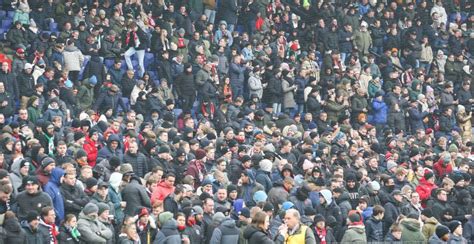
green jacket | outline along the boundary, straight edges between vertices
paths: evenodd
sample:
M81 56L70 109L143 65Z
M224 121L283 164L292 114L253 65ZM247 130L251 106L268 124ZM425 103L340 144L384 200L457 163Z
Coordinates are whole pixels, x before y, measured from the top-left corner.
M30 107L27 108L28 115L28 119L33 123L35 124L37 120L41 118L42 117L41 112L41 110L39 108L30 106Z
M367 243L366 235L365 230L365 226L363 225L351 225L353 226L349 226L342 239L341 243Z
M86 84L83 85L82 85L78 88L77 99L79 108L83 111L91 108L94 100L94 88Z
M401 223L402 234L401 238L402 242L408 242L412 244L417 244L415 243L421 244L425 244L426 240L425 236L422 234L421 229L421 225L418 220L409 218L404 220Z

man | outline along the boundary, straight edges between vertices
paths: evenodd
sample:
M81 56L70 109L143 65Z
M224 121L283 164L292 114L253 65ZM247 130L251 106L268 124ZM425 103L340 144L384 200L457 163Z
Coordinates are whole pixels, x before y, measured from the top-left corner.
M396 219L397 219L401 212L401 207L403 199L402 191L398 190L394 190L389 198L389 200L384 206L385 211L384 220L384 235L388 233L389 229L393 223L395 223Z
M24 67L23 72L20 73L17 78L20 99L20 103L21 107L26 108L27 103L29 99L34 93L35 88L34 90L35 83L32 75L33 65L29 63L26 63Z
M461 222L457 220L453 220L447 224L451 232L451 233L449 236L448 243L468 243L468 242L463 236L463 229L462 224Z
M129 143L128 151L127 152L124 156L124 163L128 163L131 164L133 169L134 173L136 173L138 177L143 178L148 171L148 166L147 159L143 153L139 152L138 151L138 146L137 142L134 141Z
M147 47L147 38L145 33L140 29L134 21L129 26L128 31L124 32L122 39L122 46L126 51L124 55L129 70L133 70L133 66L131 60L131 56L136 54L140 68L139 75L141 78L145 72L144 60L145 54L145 50Z
M37 179L41 184L43 186L47 184L48 183L51 176L51 173L52 171L55 167L55 161L53 158L49 157L45 157L42 161L41 159L41 165L36 171Z
M241 173L239 188L239 192L240 192L239 198L243 199L246 206L248 207L252 207L256 205L256 204L252 197L253 193L254 193L258 191L263 191L265 190L263 186L255 181L253 178L253 174L250 170L246 170Z
M164 200L163 202L164 206L164 211L172 212L175 217L176 217L180 209L180 204L184 196L184 191L185 191L182 185L178 185L175 189L173 193L168 195Z
M319 200L320 204L316 207L316 212L322 215L327 219L332 216L333 217L334 217L337 223L334 227L334 231L336 232L340 230L344 222L344 221L340 207L338 206L336 202L333 198L332 193L329 189L324 189L319 192Z
M9 118L14 114L16 105L15 103L14 94L9 93L6 89L4 82L0 82L0 113L4 113L5 118Z
M446 211L446 209L450 208L450 206L448 202L447 191L444 189L437 189L436 194L436 198L432 206L433 217L434 217L439 220L441 220L444 212Z
M239 229L236 225L235 220L229 217L226 217L214 230L211 239L210 243L230 243L228 244L235 243L235 244L239 243L240 230Z
M97 190L92 196L90 202L95 203L97 206L99 203L103 203L108 205L112 216L113 215L115 214L114 210L115 210L113 202L110 201L109 194L109 184L106 182L100 182L98 185Z
M52 207L48 206L41 209L41 217L39 223L38 232L40 233L42 240L43 238L44 243L58 243L57 236L59 234L58 230L59 228L55 223L56 216L55 211Z
M204 232L203 234L205 238L205 242L203 243L209 243L212 233L209 232L211 232L213 228L212 223L213 225L214 205L214 200L211 198L207 198L203 200L203 204L202 208L203 210L202 229Z
M98 220L113 233L115 233L115 229L113 224L112 223L113 219L110 218L110 208L108 204L100 202L100 203L97 204L98 208ZM112 237L107 243L116 243L115 241L115 237L113 234Z
M407 216L412 213L420 215L422 210L420 202L420 196L417 191L413 191L410 195L410 202L401 208L401 213L406 216Z
M65 216L64 203L63 197L60 191L60 186L62 183L64 172L64 170L58 167L53 169L51 173L51 177L47 184L44 186L44 190L50 197L53 203L56 219L55 223L58 225L63 221Z
M107 241L112 239L114 233L101 222L99 221L98 216L99 209L97 205L93 203L88 203L83 209L80 215L79 214L79 219L77 223L77 228L81 235L81 240L86 243L107 243Z
M85 205L89 202L89 199L82 189L76 184L76 175L74 171L72 172L67 172L63 179L63 183L60 188L61 194L64 198L64 202L65 214L73 214L77 216Z
M15 160L14 162L11 166L10 181L13 189L13 193L15 196L18 195L18 190L21 186L23 181L23 178L27 177L29 173L29 169L31 164L31 160L24 159L20 159L19 161Z
M98 151L97 162L99 162L104 159L108 159L109 160L114 156L118 157L122 162L123 158L123 153L121 148L120 147L120 140L119 136L115 134L111 134L108 139L107 142L107 146L102 148Z
M382 220L384 216L385 209L381 206L379 205L375 205L373 209L373 213L371 218L366 221L365 225L366 227L366 231L367 241L370 242L382 242L384 241L383 228L383 224L384 224Z
M158 201L162 201L175 190L174 184L176 179L176 176L172 173L167 173L165 177L156 187L153 191L151 198L151 201L154 202Z
M124 214L131 216L135 214L135 210L140 206L144 207L151 208L151 202L146 190L145 186L141 185L141 181L139 177L133 175L133 171L126 173L131 173L130 182L126 185L122 191L122 201L127 202L127 204L124 210ZM120 167L127 165L131 168L130 164L125 164Z
M298 211L294 209L288 209L285 214L285 218L284 221L286 222L279 227L279 234L276 239L275 243L292 243L311 244L315 244L316 242L314 235L312 231L308 226L304 225L300 222L301 217Z
M215 210L219 209L217 208L227 209L231 209L231 204L227 199L227 189L223 187L219 187L221 188L218 188L214 198L215 206Z
M29 212L25 220L21 222L21 226L26 235L26 243L29 244L48 244L42 239L43 237L41 234L38 230L39 224L39 217L37 213L33 211Z
M365 227L362 221L362 219L359 213L355 212L351 212L348 217L348 228L343 237L341 243L367 243L367 239L365 231Z
M17 215L20 220L25 220L29 211L36 211L37 213L41 212L42 208L47 206L52 207L52 201L48 194L44 192L39 190L39 183L38 179L34 176L29 176L23 179L23 185L25 190L19 193L17 197L17 205L18 203Z

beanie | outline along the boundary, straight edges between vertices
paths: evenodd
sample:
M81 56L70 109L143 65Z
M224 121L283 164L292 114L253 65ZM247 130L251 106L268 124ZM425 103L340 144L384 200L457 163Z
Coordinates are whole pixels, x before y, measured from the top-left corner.
M361 220L361 216L357 213L354 212L350 214L349 215L348 217L352 224L353 223L360 222Z
M457 220L454 220L450 222L446 225L448 226L450 231L452 232L450 233L454 233L457 228L463 224L461 222Z
M163 212L159 214L158 221L160 224L160 226L162 226L169 220L173 218L173 214L171 212L167 211L165 212Z
M74 141L80 140L81 139L85 137L85 134L81 131L76 131L74 134Z
M427 169L428 170L425 170L424 176L425 180L428 180L434 176L433 172L432 171Z
M91 203L86 204L82 211L85 215L89 215L93 213L98 213L99 209L97 205L93 203L89 202Z
M32 222L34 220L38 220L39 218L39 216L37 212L35 211L31 211L27 213L26 219L28 223Z
M438 225L436 228L435 232L437 237L441 239L443 236L450 233L450 229L447 227L443 225Z
M459 151L458 152L458 148L455 144L451 144L449 147L448 151L451 153L455 152L453 153L458 153Z
M421 211L421 215L423 215L427 217L428 218L434 217L433 216L433 214L431 209L427 208L428 209L424 209Z
M259 165L262 170L266 172L271 172L272 168L273 165L271 161L267 159L264 159L260 161Z
M46 168L49 164L54 163L55 163L55 160L53 158L49 157L45 157L41 162L41 166L42 168Z
M387 170L389 170L389 171L393 168L398 166L396 162L395 164L395 162L391 160L387 162Z
M214 223L218 223L222 222L223 219L224 221L225 215L221 212L216 212L212 218L212 219Z
M118 167L119 165L120 167L120 158L116 156L112 156L109 160L109 165L114 169Z
M236 185L232 184L231 184L227 186L227 192L230 193L234 191L238 191L238 189Z
M253 200L257 203L262 202L266 202L267 198L267 194L263 191L259 191L255 192L253 196Z
M86 152L82 149L80 149L76 152L75 159L83 158L81 157L86 157L88 156Z
M450 178L453 180L454 184L456 184L460 181L465 179L464 178L461 174L455 173L453 174L452 174Z
M109 210L110 210L110 209L109 205L102 202L99 202L97 205L98 209L98 213L99 215L103 213L104 211Z
M202 149L197 149L195 153L196 159L199 160L203 159L206 155L206 151Z

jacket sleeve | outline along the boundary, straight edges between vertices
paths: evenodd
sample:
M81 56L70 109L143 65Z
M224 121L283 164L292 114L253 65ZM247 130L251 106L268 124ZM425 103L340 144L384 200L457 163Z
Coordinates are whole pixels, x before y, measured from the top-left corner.
M312 230L308 227L306 231L305 238L305 244L316 244L316 242L314 234Z
M150 199L148 195L144 189L140 189L140 196L142 200L141 202L142 202L144 207L151 208L151 203Z
M94 232L91 229L88 225L84 223L78 222L77 228L81 234L81 239L88 243L105 243L106 241L104 237L98 235Z
M212 235L211 239L209 243L212 244L220 244L221 242L222 237L222 233L220 229L219 228L215 228Z
M113 232L110 230L112 229L110 229L100 222L99 221L100 229L100 236L106 239L107 240L111 240L113 236Z

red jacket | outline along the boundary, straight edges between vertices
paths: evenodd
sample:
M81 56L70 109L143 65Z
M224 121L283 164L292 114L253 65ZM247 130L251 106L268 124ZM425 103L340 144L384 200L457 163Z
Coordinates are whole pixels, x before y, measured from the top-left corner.
M416 187L416 192L419 194L420 198L421 201L424 202L430 198L432 190L437 188L437 186L433 183L428 181L424 178L423 178L420 180L420 184Z
M91 139L88 137L87 137L83 146L84 151L87 153L87 158L88 164L92 167L94 167L95 166L98 154L98 149L96 146L96 142Z
M166 182L162 181L156 186L157 187L153 190L151 198L151 202L154 203L159 200L159 201L163 201L168 195L174 192L175 188L174 186L170 187Z
M194 187L196 189L199 187L206 174L206 170L202 162L199 160L198 160L195 159L191 161L185 174L185 175L189 175L193 176L195 180Z
M440 179L441 179L450 174L453 170L452 166L449 162L445 167L443 164L443 159L440 159L438 162L433 165L433 169L436 176L437 177Z

